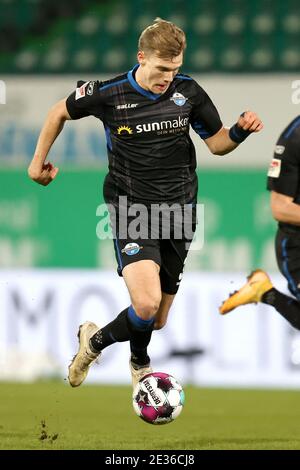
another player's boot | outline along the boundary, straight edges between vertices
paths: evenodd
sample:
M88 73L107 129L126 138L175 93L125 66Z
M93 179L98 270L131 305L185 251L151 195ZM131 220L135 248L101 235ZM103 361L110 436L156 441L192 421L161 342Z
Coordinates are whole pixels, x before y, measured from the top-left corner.
M264 271L260 270L254 270L247 278L247 283L237 291L230 295L228 299L224 301L222 305L219 307L219 311L221 314L225 314L231 311L237 307L243 305L251 303L256 303L260 301L264 293L273 288L273 286L269 277Z
M152 367L150 366L150 362L147 364L143 366L138 365L133 362L131 357L129 363L132 378L132 382L133 388L134 389L137 384L142 378L148 374L152 373L153 371Z
M78 333L79 347L78 353L74 357L69 367L69 377L68 375L69 382L72 387L76 387L80 385L85 379L88 373L89 368L92 363L96 360L101 353L95 352L91 350L90 343L90 339L100 328L95 324L91 322L85 322L84 324L80 325Z

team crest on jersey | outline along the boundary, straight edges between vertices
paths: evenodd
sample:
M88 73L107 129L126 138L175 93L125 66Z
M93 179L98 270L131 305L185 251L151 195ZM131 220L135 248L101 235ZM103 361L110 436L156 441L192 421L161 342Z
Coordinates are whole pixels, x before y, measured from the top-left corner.
M187 99L181 93L175 92L171 98L169 99L172 101L178 106L182 106L186 103Z
M77 100L84 97L86 94L86 89L87 85L91 82L85 82L83 85L77 88L76 89L75 100Z
M281 166L281 161L282 160L273 158L270 164L268 172L268 176L270 177L277 178L280 176Z
M124 248L123 250L122 248L122 253L124 253L130 256L137 254L143 247L139 245L136 243L128 243Z
M275 153L281 155L283 154L285 150L285 146L281 145L276 145L275 148Z

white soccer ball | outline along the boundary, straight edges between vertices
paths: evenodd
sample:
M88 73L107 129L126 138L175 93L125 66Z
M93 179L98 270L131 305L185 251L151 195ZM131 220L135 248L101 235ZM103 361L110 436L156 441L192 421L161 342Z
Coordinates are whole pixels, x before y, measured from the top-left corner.
M133 393L133 407L137 415L146 422L152 424L166 424L171 422L178 417L182 410L185 399L184 391L178 381L172 376L166 373L158 372L154 372L143 377L136 386Z

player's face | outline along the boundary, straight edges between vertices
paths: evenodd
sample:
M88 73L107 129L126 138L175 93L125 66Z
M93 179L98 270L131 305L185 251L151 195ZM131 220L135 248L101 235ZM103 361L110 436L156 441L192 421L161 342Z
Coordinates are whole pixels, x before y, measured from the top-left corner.
M183 53L171 59L163 59L154 54L146 54L142 51L139 51L138 55L138 59L140 66L137 71L136 79L141 86L145 89L157 94L163 93L166 91L173 80L183 62Z

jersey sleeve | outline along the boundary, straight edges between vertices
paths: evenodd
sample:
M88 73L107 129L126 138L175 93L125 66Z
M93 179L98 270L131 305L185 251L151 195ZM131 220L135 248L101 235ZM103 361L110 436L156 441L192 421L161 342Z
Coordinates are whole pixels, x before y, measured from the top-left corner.
M97 81L78 81L76 90L68 96L66 102L66 106L69 113L72 119L79 119L88 116L92 115L102 119L103 115L103 98L100 91L101 87L101 82Z
M222 122L220 118L219 114L215 106L210 98L206 92L195 82L196 88L196 94L193 107L191 118L191 125L194 130L202 139L206 139L213 136L215 134L220 130L222 126Z
M292 197L296 197L299 185L300 159L300 153L299 146L294 140L288 139L287 140L279 139L276 145L274 155L268 171L267 189L271 191L273 190L279 193Z

